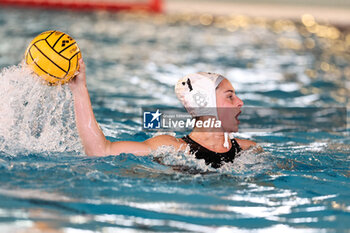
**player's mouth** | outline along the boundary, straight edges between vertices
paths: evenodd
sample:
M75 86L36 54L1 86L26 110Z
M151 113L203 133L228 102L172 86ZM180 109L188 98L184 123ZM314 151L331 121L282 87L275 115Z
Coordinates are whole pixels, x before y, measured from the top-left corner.
M240 123L240 120L239 122L238 117L241 113L241 111L240 111L236 114L235 118L238 124Z

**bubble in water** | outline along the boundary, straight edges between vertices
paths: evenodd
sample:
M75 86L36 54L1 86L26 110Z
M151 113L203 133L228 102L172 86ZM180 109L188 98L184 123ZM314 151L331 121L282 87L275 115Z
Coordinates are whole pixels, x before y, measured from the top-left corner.
M21 64L3 69L0 74L0 151L14 155L21 153L63 152L72 151L79 152L83 151L75 123L73 100L68 86L48 86L39 78L22 62Z

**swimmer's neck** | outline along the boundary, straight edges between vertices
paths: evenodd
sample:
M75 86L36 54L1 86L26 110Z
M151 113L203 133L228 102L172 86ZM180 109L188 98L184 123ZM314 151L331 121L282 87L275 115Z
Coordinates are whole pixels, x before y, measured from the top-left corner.
M194 128L192 132L188 136L195 141L203 146L216 150L223 151L223 152L228 150L223 145L225 141L225 139L224 132L218 132L218 129L213 129L209 128L205 129ZM229 141L229 145L231 148L231 140L227 140Z

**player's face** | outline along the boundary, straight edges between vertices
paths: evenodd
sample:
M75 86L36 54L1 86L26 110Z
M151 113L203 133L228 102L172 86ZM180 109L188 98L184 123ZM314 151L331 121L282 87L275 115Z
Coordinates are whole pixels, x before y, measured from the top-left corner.
M216 90L216 100L218 116L221 121L222 126L225 132L237 132L239 123L238 117L241 112L240 108L243 106L243 102L240 98L236 96L235 91L231 83L225 78L219 85Z

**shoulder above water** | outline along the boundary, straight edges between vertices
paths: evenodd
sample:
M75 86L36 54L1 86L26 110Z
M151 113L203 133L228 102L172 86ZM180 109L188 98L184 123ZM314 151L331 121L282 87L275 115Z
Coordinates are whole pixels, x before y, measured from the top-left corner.
M240 146L243 150L246 150L253 147L257 147L255 148L254 148L253 152L263 152L263 148L260 146L255 142L250 140L244 139L235 138L235 139Z

